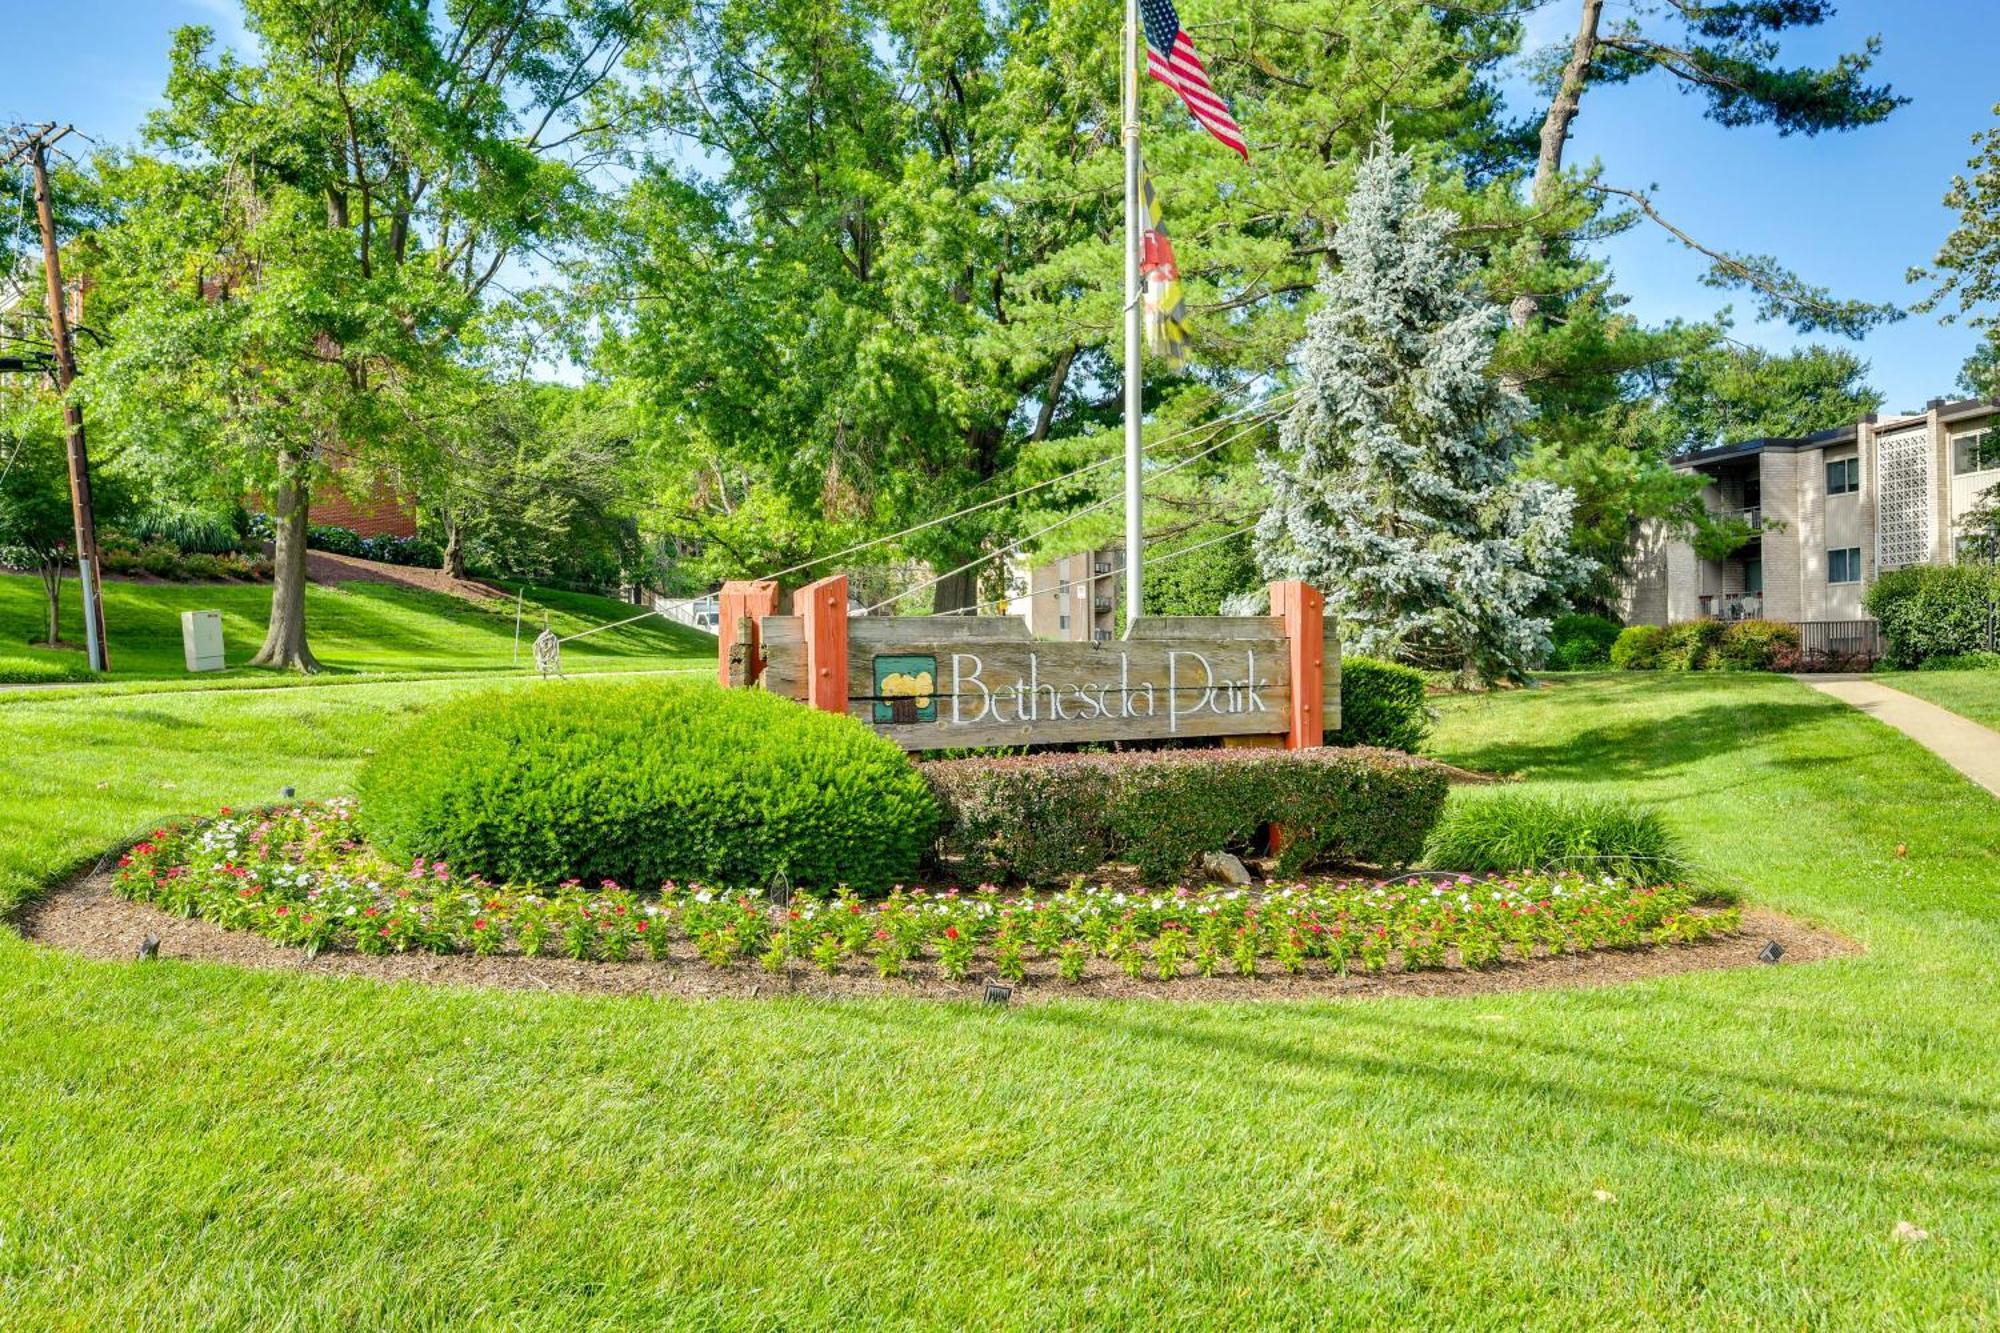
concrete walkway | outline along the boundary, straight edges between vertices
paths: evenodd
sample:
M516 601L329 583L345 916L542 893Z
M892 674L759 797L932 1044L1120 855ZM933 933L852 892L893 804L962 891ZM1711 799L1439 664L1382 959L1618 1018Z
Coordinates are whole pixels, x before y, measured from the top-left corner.
M1914 739L1978 785L2000 798L2000 733L1925 701L1865 677L1850 675L1797 675L1794 679L1847 703Z

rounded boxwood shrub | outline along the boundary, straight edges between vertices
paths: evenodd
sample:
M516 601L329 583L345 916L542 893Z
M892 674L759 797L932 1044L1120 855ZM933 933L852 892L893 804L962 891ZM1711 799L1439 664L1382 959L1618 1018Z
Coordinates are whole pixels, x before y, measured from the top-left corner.
M1914 567L1886 572L1869 589L1863 605L1879 621L1891 664L1912 669L1929 657L1955 655L1984 650L1995 603L2000 601L2000 570L1972 565Z
M1724 669L1757 671L1794 670L1800 665L1801 639L1797 626L1788 623L1759 619L1747 619L1728 624L1715 649L1715 664Z
M821 713L768 693L685 683L580 684L575 682L461 698L424 715L369 762L360 777L361 817L366 834L393 855L441 859L458 871L521 884L611 880L646 890L668 879L731 886L763 885L781 870L800 886L878 891L913 875L934 834L937 814L925 780L897 747L850 718Z
M1569 614L1556 618L1551 627L1551 651L1547 665L1553 670L1581 670L1605 666L1610 662L1610 651L1621 635L1621 627L1617 621L1601 616L1586 614Z
M1657 670L1660 649L1666 632L1663 627L1650 625L1633 625L1624 629L1613 643L1609 655L1611 666L1623 670Z
M1343 657L1341 664L1341 727L1326 737L1328 744L1344 746L1369 746L1415 752L1428 736L1431 723L1424 674L1412 667L1362 656Z

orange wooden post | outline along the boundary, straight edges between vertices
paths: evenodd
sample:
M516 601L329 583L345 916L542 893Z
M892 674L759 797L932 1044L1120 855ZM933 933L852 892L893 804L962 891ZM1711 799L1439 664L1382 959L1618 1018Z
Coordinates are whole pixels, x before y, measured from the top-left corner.
M1272 612L1283 621L1288 644L1291 685L1290 707L1285 745L1289 749L1321 747L1324 739L1325 642L1322 594L1303 581L1287 580L1270 584Z
M749 680L754 683L761 674L764 663L758 626L763 617L776 614L780 586L773 580L725 582L720 592L718 635L719 639L718 680L725 688L731 684L730 669L731 650L736 645L739 622L746 617L750 620L749 655Z
M1282 620L1288 644L1291 690L1287 732L1284 738L1285 749L1315 748L1323 745L1324 647L1323 600L1320 592L1300 580L1273 581L1269 587L1272 612ZM1284 829L1274 822L1268 829L1269 850L1276 855L1286 842Z
M803 630L806 654L807 702L814 708L841 714L848 712L848 580L846 575L835 575L815 582L797 591L794 601L804 619Z

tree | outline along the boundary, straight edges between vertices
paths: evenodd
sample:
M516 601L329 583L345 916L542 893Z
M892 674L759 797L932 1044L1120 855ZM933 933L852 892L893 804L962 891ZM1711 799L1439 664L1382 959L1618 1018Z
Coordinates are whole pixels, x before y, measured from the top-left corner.
M1657 401L1665 420L1670 446L1676 453L1760 438L1793 438L1851 423L1882 405L1882 395L1867 383L1869 364L1851 351L1814 344L1782 355L1751 347L1722 344L1685 359L1665 379Z
M1268 578L1302 578L1321 588L1347 642L1359 651L1487 679L1521 676L1548 652L1549 610L1589 572L1569 551L1572 498L1554 485L1517 477L1525 403L1488 371L1506 313L1478 292L1471 261L1450 244L1451 217L1425 205L1414 160L1383 136L1363 165L1320 286L1322 301L1296 354L1303 386L1263 471L1272 499L1257 528L1258 561Z
M411 429L425 398L454 371L460 337L482 315L494 280L522 255L551 256L589 222L591 153L610 148L616 127L595 106L639 28L633 6L609 0L245 0L263 63L212 54L206 28L177 32L165 105L149 122L148 138L172 157L107 161L120 218L103 232L100 274L113 315L111 345L89 382L110 417L161 469L227 478L264 496L277 522L270 630L255 664L315 669L306 638L304 559L311 495L338 457L372 468L418 446Z
M1929 285L1931 290L1914 308L1921 312L1941 312L1940 319L1948 325L1963 317L1984 336L1965 364L1960 381L1969 390L1982 396L2000 396L2000 123L1973 136L1974 152L1965 174L1956 175L1943 201L1960 216L1929 268L1911 268L1908 280ZM1992 109L2000 118L2000 103Z
M47 610L47 645L54 648L60 644L61 585L66 567L73 563L74 520L68 488L67 458L59 406L53 394L4 390L0 392L0 520L0 563L37 570L44 586Z
M1799 279L1773 257L1730 253L1703 244L1664 217L1644 192L1605 184L1594 169L1573 180L1564 176L1564 151L1588 90L1662 73L1706 102L1705 116L1725 126L1772 125L1783 135L1846 131L1882 121L1907 99L1865 78L1879 49L1879 37L1824 68L1780 66L1777 40L1788 31L1819 26L1837 12L1833 0L1757 0L1756 4L1705 0L1637 0L1613 26L1604 25L1605 0L1583 0L1573 40L1551 65L1547 79L1550 95L1540 132L1531 196L1537 213L1559 213L1577 192L1631 208L1712 262L1706 281L1715 287L1748 289L1765 317L1785 319L1801 330L1825 329L1856 337L1896 314L1891 307L1840 299ZM1541 285L1529 284L1514 298L1510 317L1515 329L1525 329L1538 313Z
M600 287L619 304L601 365L633 383L662 515L676 538L727 552L729 574L757 573L990 496L1115 421L1118 413L1122 185L1117 96L1118 7L1078 0L840 0L702 0L647 50L661 117L690 146L649 162L625 212L624 245L607 260ZM1209 407L1283 363L1310 299L1324 231L1350 186L1354 159L1382 110L1470 193L1505 193L1491 166L1514 151L1481 78L1507 49L1508 20L1354 0L1260 0L1247 6L1187 0L1181 15L1199 28L1209 68L1255 140L1248 166L1218 147L1154 84L1143 107L1146 157L1168 212L1196 325L1197 373L1182 379L1149 367L1148 413L1172 418L1172 401L1199 392ZM989 553L1022 524L1018 511L1002 507L914 535L900 549L944 571ZM946 611L977 601L969 574L939 582L931 606Z

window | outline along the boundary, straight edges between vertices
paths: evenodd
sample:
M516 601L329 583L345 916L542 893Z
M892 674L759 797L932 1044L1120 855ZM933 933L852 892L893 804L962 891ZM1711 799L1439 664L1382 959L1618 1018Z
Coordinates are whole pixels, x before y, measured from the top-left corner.
M1747 557L1743 563L1745 592L1749 594L1761 594L1763 590L1763 567L1761 557Z
M1833 584L1845 584L1861 582L1861 551L1859 547L1830 549L1828 553L1828 583Z
M1070 617L1066 614L1059 615L1059 630L1066 631L1070 628Z
M1826 493L1830 496L1857 493L1860 488L1859 458L1846 458L1826 462Z
M1953 473L1957 475L2000 469L2000 430L1986 429L1953 438Z

